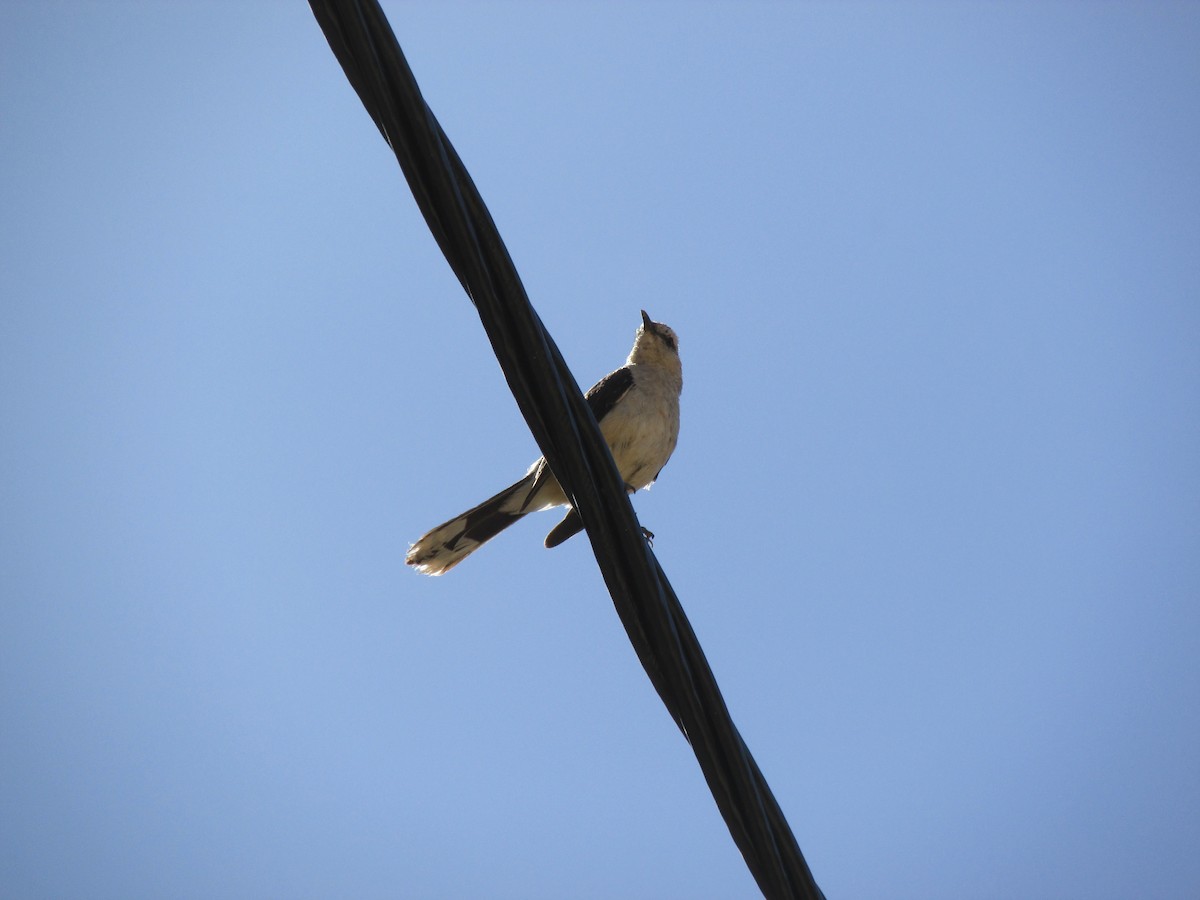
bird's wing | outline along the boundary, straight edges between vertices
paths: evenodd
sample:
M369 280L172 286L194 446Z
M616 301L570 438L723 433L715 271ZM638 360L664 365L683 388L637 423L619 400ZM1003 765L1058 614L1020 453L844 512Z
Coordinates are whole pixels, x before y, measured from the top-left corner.
M615 370L600 380L584 396L597 422L602 422L604 418L626 394L633 385L634 381L632 371L627 365ZM535 496L545 479L553 475L543 457L537 465L534 481L526 502Z
M585 397L597 422L602 422L604 418L624 396L632 386L634 382L632 369L627 366L619 368L603 378L588 391Z

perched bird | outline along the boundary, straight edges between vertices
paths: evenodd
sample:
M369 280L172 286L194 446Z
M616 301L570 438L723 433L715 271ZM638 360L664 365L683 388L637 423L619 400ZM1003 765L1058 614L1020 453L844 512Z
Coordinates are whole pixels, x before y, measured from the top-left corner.
M641 323L625 365L606 375L585 395L629 492L651 486L675 449L679 430L679 398L683 384L677 337L670 327L652 321L643 309ZM405 562L424 574L439 575L449 570L490 539L528 513L571 504L543 458L538 459L521 480L482 503L426 533L409 548ZM545 541L546 548L557 546L584 528L578 512L572 507L564 519L549 532Z

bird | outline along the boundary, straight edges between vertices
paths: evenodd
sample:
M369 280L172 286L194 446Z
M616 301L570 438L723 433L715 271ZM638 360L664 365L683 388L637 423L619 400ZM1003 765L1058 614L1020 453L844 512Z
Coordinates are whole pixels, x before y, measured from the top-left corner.
M669 326L654 321L642 310L642 323L636 331L634 343L624 365L605 376L587 392L586 399L618 467L628 494L653 485L676 447L680 426L679 401L683 383L677 336ZM404 562L420 573L434 576L444 574L491 539L529 513L560 506L571 507L564 518L546 536L545 547L554 548L584 528L581 519L542 456L521 479L480 504L423 534L409 549Z

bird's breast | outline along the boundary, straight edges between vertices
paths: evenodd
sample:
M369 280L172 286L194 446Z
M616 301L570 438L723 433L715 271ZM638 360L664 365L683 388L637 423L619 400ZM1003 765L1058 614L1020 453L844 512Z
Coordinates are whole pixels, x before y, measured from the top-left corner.
M653 481L674 450L679 432L678 394L667 385L660 385L653 379L639 379L630 389L618 404L601 422L601 430L610 448L624 481L636 489L644 488Z

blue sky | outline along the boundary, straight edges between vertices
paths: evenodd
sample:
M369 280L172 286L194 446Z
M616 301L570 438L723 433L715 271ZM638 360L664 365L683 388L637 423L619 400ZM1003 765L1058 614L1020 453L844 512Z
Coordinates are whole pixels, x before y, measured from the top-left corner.
M1191 897L1200 895L1200 62L1200 7L1193 4L664 4L387 4L388 14L428 99L479 185L542 317L585 387L625 357L642 308L679 331L685 378L681 446L654 489L635 500L742 729L828 897ZM515 479L537 454L470 307L424 226L395 165L303 4L7 3L0 7L0 593L0 892L6 897L753 897L757 893L689 751L639 668L582 538L548 552L540 544L556 516L521 524L442 579L420 578L401 563L411 539Z

